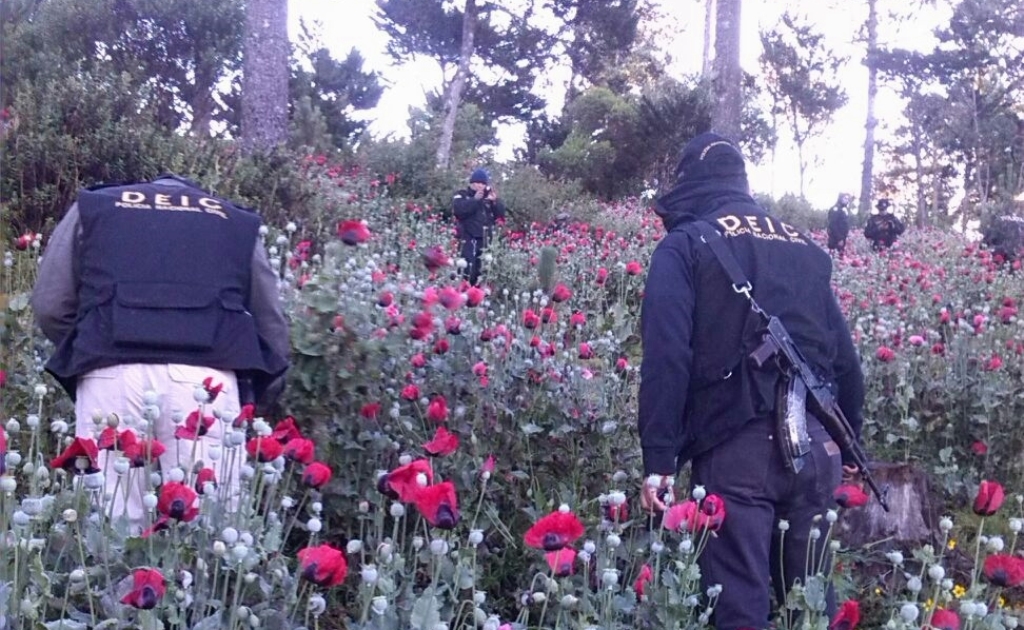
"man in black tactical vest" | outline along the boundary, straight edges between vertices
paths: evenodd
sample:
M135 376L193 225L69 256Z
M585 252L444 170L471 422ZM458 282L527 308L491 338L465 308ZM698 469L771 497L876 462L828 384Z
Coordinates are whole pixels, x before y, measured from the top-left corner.
M226 422L201 422L191 428L197 443L175 448L175 424L201 407L200 417L217 415L231 422L247 403L271 404L281 389L290 351L288 326L278 297L277 282L260 237L261 219L254 213L200 189L195 183L167 174L151 182L84 189L54 231L44 253L31 300L36 318L45 335L58 346L46 366L76 402L76 436L95 437L107 426L132 430L138 439L155 438L167 447L159 463L165 477L177 466L184 472L185 482L194 481L192 454L217 473L218 494L230 505L235 503L243 454L219 458ZM139 484L123 500L124 484L113 499L112 513L127 516L134 527L146 517L141 498L150 487L145 475L134 475ZM119 475L101 464L107 472L107 490L111 493ZM220 459L236 462L233 467L213 464Z
M652 254L643 297L641 317L642 358L638 421L645 480L640 501L646 510L666 510L661 494L671 492L675 473L691 461L691 479L708 497L690 518L716 531L699 558L704 589L722 585L711 618L715 629L768 628L772 587L781 606L794 583L807 584L808 554L819 518L836 505L833 494L844 475L856 475L857 467L844 463L841 449L811 410L782 404L777 394L786 382L773 364L761 370L749 355L762 345L766 314L781 321L813 370L831 387L854 435L859 438L864 390L860 364L846 322L831 288L832 258L801 231L761 208L750 195L744 160L734 142L709 132L696 137L683 149L675 187L658 200L657 211L667 231ZM809 438L802 465L793 467L781 445L778 417L788 411L800 411L792 427ZM822 592L829 613L835 610L831 587ZM737 267L746 281L732 280ZM779 522L785 521L789 529L783 535Z
M864 235L871 243L873 250L877 252L890 248L905 230L904 223L889 210L891 204L889 198L880 198L876 204L876 212L869 217L864 229Z

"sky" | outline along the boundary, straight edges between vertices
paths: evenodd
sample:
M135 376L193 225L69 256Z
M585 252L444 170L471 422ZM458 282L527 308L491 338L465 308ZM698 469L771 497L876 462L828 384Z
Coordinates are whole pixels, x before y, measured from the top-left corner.
M803 15L825 35L827 46L850 58L840 75L850 101L839 111L823 134L808 143L810 158L804 192L813 206L824 210L833 204L839 192L859 194L866 111L867 72L862 63L864 46L856 41L867 16L866 2L855 0L743 0L741 62L746 71L759 74L759 29L773 26L786 6ZM371 18L375 8L375 0L290 0L291 33L297 33L300 20L320 23L321 38L337 58L343 58L353 46L364 55L366 68L380 72L387 85L378 107L368 113L373 135L408 136L408 110L425 104L425 94L439 86L442 77L438 65L428 58L396 67L385 51L386 37L376 27ZM668 32L674 34L674 41L667 42L676 61L667 71L678 78L699 71L703 38L704 0L660 0ZM879 39L881 44L928 51L935 43L932 31L945 17L940 9L917 9L913 20L896 19L886 10L889 5L905 10L906 3L889 0L878 0L880 16ZM799 174L796 150L783 134L773 165L769 159L749 167L751 186L756 191L774 196L799 192ZM900 123L901 102L881 84L876 105L876 117L880 120L875 139L885 140ZM515 128L499 128L498 160L509 159L521 135ZM876 152L876 174L883 167Z

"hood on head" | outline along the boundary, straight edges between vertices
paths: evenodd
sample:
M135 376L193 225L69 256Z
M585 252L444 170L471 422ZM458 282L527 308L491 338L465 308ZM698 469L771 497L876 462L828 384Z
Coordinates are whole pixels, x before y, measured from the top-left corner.
M668 230L683 221L690 220L711 213L726 203L741 202L755 203L750 194L743 155L737 146L728 138L712 132L705 132L692 139L683 149L676 171L677 180L674 188L659 199L656 210Z

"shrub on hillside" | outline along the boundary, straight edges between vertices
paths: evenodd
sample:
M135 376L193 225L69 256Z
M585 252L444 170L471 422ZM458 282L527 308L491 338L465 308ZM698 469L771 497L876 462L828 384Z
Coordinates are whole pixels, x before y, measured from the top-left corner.
M801 197L787 193L777 200L767 195L761 194L756 194L754 199L773 215L791 224L801 230L807 232L825 229L826 213L816 209L806 200Z

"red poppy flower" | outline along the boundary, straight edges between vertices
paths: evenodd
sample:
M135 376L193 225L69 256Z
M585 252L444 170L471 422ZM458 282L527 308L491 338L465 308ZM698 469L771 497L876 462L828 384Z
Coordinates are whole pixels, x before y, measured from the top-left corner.
M987 445L984 441L978 440L973 442L970 448L972 452L976 455L980 456L984 456L988 451Z
M483 301L485 294L483 290L477 287L470 287L466 289L466 304L471 307L476 307Z
M564 548L546 553L545 558L553 575L557 577L568 577L574 573L574 564L577 553L572 547L564 547Z
M447 333L451 335L457 335L461 334L461 325L462 321L457 317L453 316L448 316L444 322L444 326Z
M645 586L653 580L653 572L648 564L644 564L641 569L634 583L634 590L638 599L643 597L645 593Z
M614 504L610 503L604 506L604 515L606 519L615 523L621 523L629 519L629 512L628 503Z
M287 459L304 464L309 464L315 459L315 445L313 441L305 438L294 438L284 445L283 454Z
M585 325L586 321L586 317L584 313L578 311L573 313L570 317L570 325L573 327L581 327Z
M216 479L216 475L214 469L208 467L204 467L198 472L195 483L195 489L198 494L205 494L204 489L207 483L212 483L215 488L217 484Z
M367 419L376 419L381 411L382 406L380 402L375 402L371 403L367 403L363 405L360 411L361 416Z
M305 467L302 474L302 483L307 487L315 489L320 489L329 482L332 476L332 471L328 466L320 462L313 462Z
M400 396L404 399L411 401L414 401L418 399L420 395L419 388L415 384L411 384L404 387L401 391Z
M426 359L423 353L417 353L409 360L413 368L422 368L426 366Z
M596 275L595 279L595 283L599 285L603 285L606 281L608 276L608 270L602 267L598 269Z
M1015 587L1024 583L1024 559L1007 554L993 554L986 558L983 565L983 573L989 582L998 586L1007 587Z
M860 613L859 602L856 600L846 600L840 607L836 615L829 626L829 630L854 630L857 626L860 620Z
M447 266L450 262L448 257L440 246L435 245L430 247L423 252L422 256L423 264L429 271L434 272L443 267Z
M531 309L527 309L523 314L522 322L524 327L528 329L535 329L540 323L540 317Z
M431 526L443 529L453 529L458 523L460 517L456 492L454 486L451 482L446 481L435 485L431 485L421 489L415 496L414 503L419 511Z
M726 515L726 509L724 501L719 495L713 494L709 494L701 503L698 518L698 527L707 529L710 531L718 531L724 522Z
M426 415L429 420L440 423L446 421L449 413L449 411L445 397L442 395L435 395L427 407Z
M453 287L443 287L438 293L438 301L443 307L451 311L458 309L462 305L464 298L463 294Z
M202 382L203 387L207 395L207 403L212 403L221 392L223 389L223 383L214 383L213 378L211 377L206 377Z
M98 471L97 461L99 452L95 441L90 438L76 437L72 443L59 455L51 460L51 468L61 468L73 473L90 473Z
M199 514L199 508L195 505L198 497L193 489L181 483L175 482L167 482L161 488L157 505L157 509L159 513L169 518L184 522L193 521Z
M481 468L481 474L491 474L494 472L496 465L495 459L493 455L488 455Z
M640 275L644 271L640 263L636 261L631 261L625 266L625 271L627 275L634 276Z
M884 362L890 362L895 359L895 351L887 346L880 346L876 351L875 355L878 360Z
M578 354L579 358L585 360L593 358L594 353L589 344L585 342L579 343Z
M126 430L119 432L113 427L106 427L100 434L97 440L97 446L99 450L114 450L123 451L131 444L137 441L135 433L130 430Z
M456 451L459 445L459 440L458 436L449 432L444 426L438 428L434 435L433 439L423 445L424 450L430 454L436 456L446 456Z
M337 232L340 239L347 245L354 246L366 242L370 237L370 231L361 221L351 220L348 220L339 222Z
M693 532L697 527L698 504L693 499L672 505L665 513L663 521L663 526L670 531L679 531L685 527Z
M273 461L282 455L284 450L282 443L271 438L251 438L246 445L246 450L248 454L259 462L264 463Z
M154 464L166 451L166 447L159 441L155 439L148 440L138 440L126 445L123 451L124 456L130 461L130 467L137 468L143 467L148 464Z
M241 428L253 421L255 417L255 404L250 403L241 406L240 412L233 422L233 428Z
M307 547L299 551L297 555L300 565L300 573L303 578L322 587L333 587L343 582L347 574L347 563L342 552L327 544L314 547Z
M1005 496L1003 487L997 482L993 481L983 480L980 484L973 506L973 510L976 514L984 516L990 516L996 513L1004 502Z
M159 569L141 568L133 571L132 578L132 588L120 601L124 604L140 609L152 609L160 602L166 591L165 579Z
M529 546L547 551L555 551L568 545L583 535L584 527L576 515L570 512L557 511L543 517L531 526L524 536L524 542Z
M278 441L283 445L294 439L303 437L296 425L295 419L291 416L287 416L275 426L270 438Z
M216 421L215 416L202 416L201 420L199 410L194 410L187 416L184 424L176 428L175 433L175 439L196 440L200 437L204 436Z
M840 507L847 508L856 508L864 506L868 501L869 497L859 485L851 484L844 484L836 488L833 495L834 499Z
M27 232L15 239L15 246L18 251L26 251L31 245L35 238L35 235L31 232ZM3 112L7 112L6 108Z
M935 610L932 616L930 626L936 630L960 630L960 620L956 612L940 608Z
M572 295L571 290L563 284L559 283L553 288L551 296L552 301L557 303L564 302L570 299Z
M378 481L378 490L387 496L405 502L412 502L423 487L417 480L418 475L422 473L425 477L427 484L433 483L433 473L429 461L425 459L419 459L399 467L384 475Z

